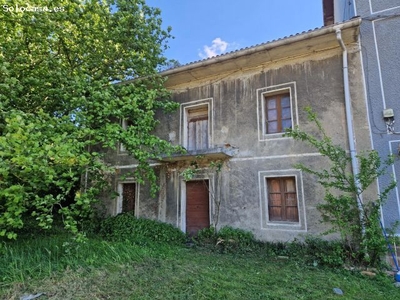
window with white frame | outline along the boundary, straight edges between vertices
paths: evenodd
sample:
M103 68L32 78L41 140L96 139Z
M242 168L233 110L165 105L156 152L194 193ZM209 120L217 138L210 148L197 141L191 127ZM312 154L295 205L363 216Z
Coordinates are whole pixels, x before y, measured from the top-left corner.
M131 120L127 119L122 119L121 121L121 125L123 130L127 130L129 126L130 126L134 123ZM120 143L120 145L119 149L120 153L122 153L126 152L126 149L124 145L122 144L124 143Z
M266 134L283 133L288 128L292 128L292 117L290 99L290 93L282 93L268 96L267 94L265 97L265 105L264 103L265 111L265 128Z
M286 230L307 231L307 227L305 209L305 201L304 197L302 171L295 169L287 169L285 170L277 170L259 171L260 202L261 204L261 219L262 229Z
M297 102L296 87L295 81L283 84L280 84L263 88L257 90L257 114L259 138L260 141L276 138L286 138L282 136L287 128L291 128L298 124Z
M295 222L299 222L298 206L298 202L296 188L296 180L294 176L288 177L271 177L266 179L267 183L268 211L268 219L272 222L276 221Z
M194 151L208 149L212 146L212 98L206 98L208 99L197 100L184 103L181 104L180 133L180 137L181 145L190 151Z
M209 144L209 125L208 106L200 106L202 107L187 109L187 144L186 146L187 150L196 150L207 149Z

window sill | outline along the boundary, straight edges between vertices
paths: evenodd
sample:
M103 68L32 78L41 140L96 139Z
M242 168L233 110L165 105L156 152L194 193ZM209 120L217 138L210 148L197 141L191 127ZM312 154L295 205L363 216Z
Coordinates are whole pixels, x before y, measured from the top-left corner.
M267 221L262 228L262 229L267 230L289 231L303 232L307 232L306 228L305 228L304 224L303 224L299 222L286 222L282 221L282 222L277 221L271 222L272 221Z
M281 132L283 133L275 133L267 134L263 134L262 139L263 141L267 140L276 139L291 139L291 137L285 136L284 137L285 132Z
M271 226L288 226L299 227L301 226L299 222L280 221L270 221L266 223L266 225Z

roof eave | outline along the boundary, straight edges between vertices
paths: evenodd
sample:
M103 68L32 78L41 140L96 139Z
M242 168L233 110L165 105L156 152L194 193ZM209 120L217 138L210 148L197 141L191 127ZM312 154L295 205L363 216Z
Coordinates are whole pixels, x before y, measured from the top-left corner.
M257 53L261 53L270 50L291 45L296 43L300 43L304 41L332 34L332 41L336 40L336 30L339 29L342 31L349 29L356 28L358 33L359 24L361 23L361 18L358 17L346 22L340 23L314 30L291 36L252 47L218 56L207 59L164 71L160 73L161 76L170 77L174 77L180 73L186 73L188 74L197 69L203 69L212 65L218 64L221 66L225 63L234 60ZM320 45L321 48L326 45ZM336 43L335 46L340 47Z

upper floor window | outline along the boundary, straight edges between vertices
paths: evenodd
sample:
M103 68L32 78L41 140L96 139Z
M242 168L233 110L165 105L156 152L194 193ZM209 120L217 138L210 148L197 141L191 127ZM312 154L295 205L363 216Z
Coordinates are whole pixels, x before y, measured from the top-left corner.
M259 141L265 141L273 139L291 139L284 136L285 130L288 128L292 128L299 124L298 115L296 82L288 82L257 89L257 111L258 133Z
M133 122L131 120L127 119L122 119L121 121L121 125L123 129L124 130L128 130L126 129L130 128L128 127L133 125ZM122 144L124 143L120 143L119 146L119 152L122 153L126 152L126 149L124 145Z
M283 94L278 94L265 97L265 126L267 134L281 133L285 132L286 128L292 128L292 117L290 99L290 93L285 93Z
M213 98L207 98L205 99L197 100L185 102L180 105L180 144L189 151L205 150L213 147Z
M187 150L196 150L207 149L209 146L209 119L208 106L203 106L187 109L187 144L186 146Z

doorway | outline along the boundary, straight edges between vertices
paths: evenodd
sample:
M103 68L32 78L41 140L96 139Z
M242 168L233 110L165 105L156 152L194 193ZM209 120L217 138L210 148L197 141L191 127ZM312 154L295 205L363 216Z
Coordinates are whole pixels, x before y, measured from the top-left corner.
M119 194L120 194L118 203L117 212L118 213L123 213L130 212L135 213L136 191L136 183L134 182L127 182L119 184Z
M190 181L186 182L186 232L191 236L196 235L198 231L204 228L208 228L210 225L209 195L209 180L197 180L195 181Z

